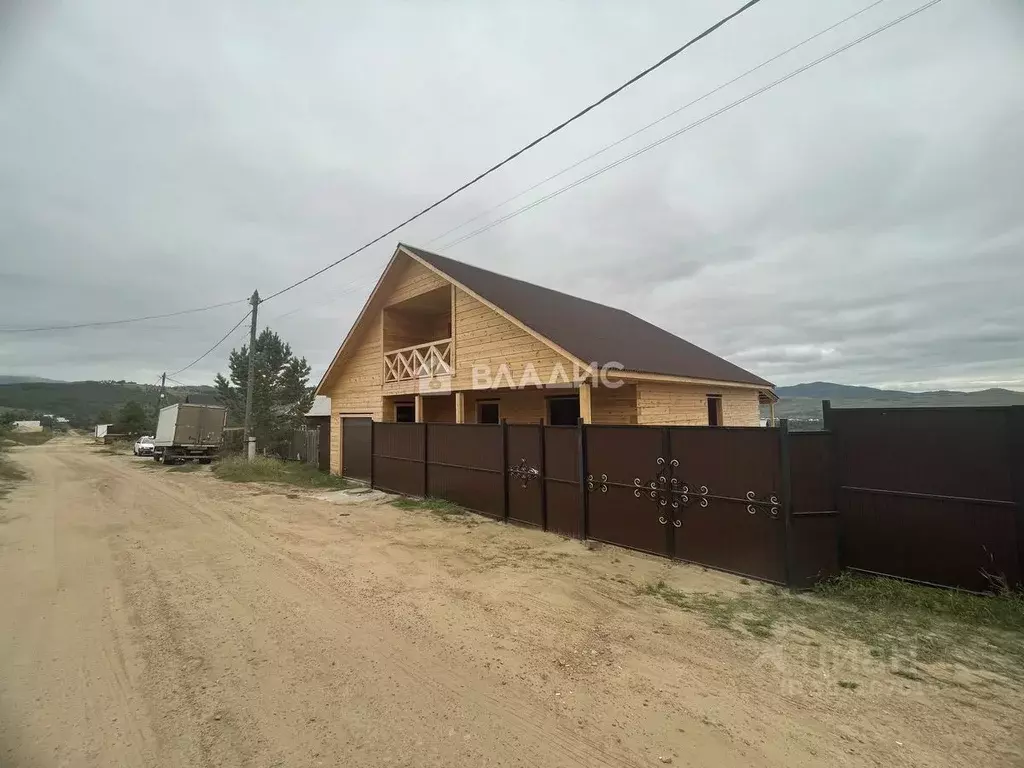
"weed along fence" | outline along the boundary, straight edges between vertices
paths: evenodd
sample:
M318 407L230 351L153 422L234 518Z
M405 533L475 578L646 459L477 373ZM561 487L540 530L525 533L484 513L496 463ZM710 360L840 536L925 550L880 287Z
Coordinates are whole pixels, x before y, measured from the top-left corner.
M514 424L373 423L368 443L370 483L378 488L406 494L442 498L492 517L581 538L598 540L782 584L805 586L838 570L834 497L804 479L814 478L823 444L778 428L657 427L580 425L572 427Z

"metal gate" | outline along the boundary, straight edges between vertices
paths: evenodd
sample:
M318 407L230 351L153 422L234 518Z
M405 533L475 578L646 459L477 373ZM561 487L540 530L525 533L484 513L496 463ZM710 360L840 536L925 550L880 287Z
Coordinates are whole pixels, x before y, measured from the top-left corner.
M508 459L507 500L507 515L510 520L540 527L546 527L545 513L544 448L543 425L507 425L505 453Z
M763 428L662 428L592 425L586 428L585 451L587 468L588 526L587 537L779 583L786 582L786 547L779 429Z
M341 416L342 451L342 476L368 481L370 480L371 446L372 423L369 417L349 417Z

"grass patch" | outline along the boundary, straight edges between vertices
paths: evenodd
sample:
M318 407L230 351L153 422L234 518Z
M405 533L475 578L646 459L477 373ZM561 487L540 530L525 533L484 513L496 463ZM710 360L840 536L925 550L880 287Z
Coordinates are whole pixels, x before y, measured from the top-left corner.
M54 437L54 433L48 429L40 432L23 432L9 431L4 434L4 437L13 444L27 446L43 445Z
M339 490L351 487L352 483L342 478L323 472L308 464L301 462L293 462L259 456L250 461L240 456L232 456L216 461L213 466L213 474L222 480L243 483L277 483L306 488L317 488Z
M958 663L966 667L997 672L1024 682L1024 593L1017 591L990 597L922 586L885 578L866 578L847 574L823 584L811 593L797 594L770 586L736 595L683 592L667 586L664 581L643 586L639 592L658 598L685 611L701 614L709 624L762 639L771 637L777 624L800 626L834 637L856 640L866 645L872 657L892 666L893 674L918 681L921 677L907 669L917 664Z
M391 502L392 506L405 510L425 510L445 521L463 521L471 514L468 510L448 501L430 498L422 499L417 499L405 497L401 497Z

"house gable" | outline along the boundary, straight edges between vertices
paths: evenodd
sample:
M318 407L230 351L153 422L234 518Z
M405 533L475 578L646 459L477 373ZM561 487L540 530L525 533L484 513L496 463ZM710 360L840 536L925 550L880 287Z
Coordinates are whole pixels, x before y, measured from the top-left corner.
M491 377L501 377L501 386L510 386L507 376L517 385L523 380L524 374L535 375L543 383L548 383L556 371L556 366L570 378L574 376L574 359L562 354L543 341L519 327L507 318L456 286L454 331L456 362L452 389L487 388L488 382L478 381L474 387L474 365L486 369Z
M354 387L371 394L396 394L412 386L408 382L388 384L383 392L379 389L383 383L382 359L385 348L381 318L382 309L447 285L454 285L452 328L456 365L451 386L458 389L473 387L473 365L488 366L496 376L503 368L518 383L530 365L544 383L550 381L556 364L569 376L586 369L586 364L445 274L400 245L315 391L332 397L332 402L343 406L354 397L339 390ZM334 406L334 412L352 412L350 408Z
M317 394L333 396L340 375L345 372L346 386L379 386L382 382L382 343L381 310L385 307L449 284L447 280L409 256L397 251L378 282L324 375L317 389ZM376 378L371 382L370 359L375 360ZM358 366L361 372L357 374L350 373L351 368Z

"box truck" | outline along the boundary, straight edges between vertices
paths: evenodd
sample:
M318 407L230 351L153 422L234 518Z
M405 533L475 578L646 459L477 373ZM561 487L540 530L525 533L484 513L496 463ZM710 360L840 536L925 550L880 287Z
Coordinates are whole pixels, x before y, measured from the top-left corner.
M154 442L153 459L167 465L191 460L209 464L220 448L227 415L226 409L220 406L180 403L165 407L160 410Z

